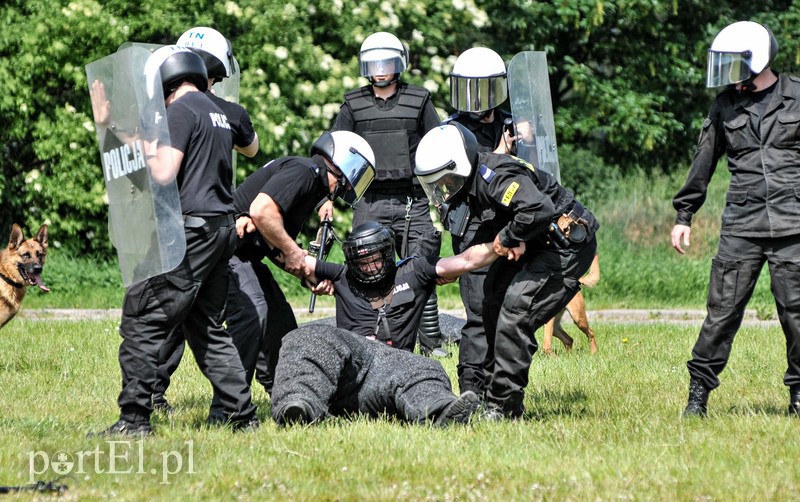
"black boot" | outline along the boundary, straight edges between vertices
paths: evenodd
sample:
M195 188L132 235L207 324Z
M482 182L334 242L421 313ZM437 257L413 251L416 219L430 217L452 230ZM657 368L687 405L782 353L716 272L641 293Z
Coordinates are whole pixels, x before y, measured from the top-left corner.
M688 403L683 413L683 418L694 417L704 418L707 414L707 404L709 391L700 379L691 378L689 386L689 390Z
M790 388L790 403L788 409L788 415L794 417L800 416L800 386Z

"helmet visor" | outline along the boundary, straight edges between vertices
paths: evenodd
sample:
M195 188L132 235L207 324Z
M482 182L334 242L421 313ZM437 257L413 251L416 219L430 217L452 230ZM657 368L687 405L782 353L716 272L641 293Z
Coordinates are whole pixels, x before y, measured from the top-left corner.
M470 112L480 112L492 109L503 103L507 98L507 78L505 74L479 77L469 77L452 74L450 76L451 104L456 110Z
M448 172L439 177L434 181L429 181L425 180L421 177L419 178L422 186L430 201L435 207L439 207L446 202L450 201L454 196L462 190L466 183L466 178L453 172ZM451 169L455 168L454 164Z
M751 68L752 54L750 51L740 52L725 52L709 51L708 56L707 79L706 88L719 87L738 83L748 79L751 75Z
M363 51L359 56L360 75L364 77L372 77L382 75L392 75L402 73L405 69L405 61L403 56L399 51L381 48Z
M363 156L358 151L351 147L346 158L337 165L338 169L342 172L347 181L344 193L339 196L345 201L352 206L365 192L375 176L374 166Z

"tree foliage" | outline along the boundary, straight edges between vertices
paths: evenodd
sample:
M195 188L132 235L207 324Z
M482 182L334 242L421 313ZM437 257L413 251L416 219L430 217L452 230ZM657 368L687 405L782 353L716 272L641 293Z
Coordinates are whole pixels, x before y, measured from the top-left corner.
M53 243L76 252L97 251L111 255L106 226L107 208L84 65L112 53L125 41L168 44L191 26L213 26L230 38L242 71L240 101L249 110L261 142L261 153L253 160L238 157L238 181L268 160L290 154L305 155L311 142L332 123L345 91L365 83L358 76L357 55L361 42L370 33L383 30L395 33L410 48L411 70L403 78L432 90L441 117L450 113L448 75L457 54L474 45L490 46L508 60L520 50L544 50L548 53L558 141L565 146L561 164L597 159L598 168L667 170L683 166L689 159L698 127L710 103L711 94L704 90L705 52L716 31L733 20L750 19L770 24L783 47L775 67L791 73L800 66L800 10L795 2L769 1L759 3L637 0L619 1L587 0L564 1L434 0L264 0L211 2L204 0L126 2L121 0L9 0L2 4L0 77L6 88L0 99L2 150L0 232L16 221L33 230L44 221L50 223ZM592 166L579 170L588 179Z

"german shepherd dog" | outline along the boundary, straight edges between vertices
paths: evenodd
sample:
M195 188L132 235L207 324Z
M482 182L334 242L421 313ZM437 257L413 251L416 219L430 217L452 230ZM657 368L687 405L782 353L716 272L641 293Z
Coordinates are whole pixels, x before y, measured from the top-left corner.
M545 355L553 355L552 344L552 340L553 336L561 340L567 350L571 350L573 344L573 340L561 326L561 320L565 311L568 312L573 321L576 325L587 337L589 341L591 353L597 353L598 349L593 330L589 326L584 298L581 291L578 292L564 309L552 319L546 323L544 333L544 338L542 350ZM600 279L599 258L596 254L587 274L580 279L581 286L594 287Z
M41 276L47 252L48 229L47 225L42 225L34 238L25 240L21 227L17 224L13 224L8 245L0 254L0 329L15 316L27 291L28 285L35 285L45 292L49 292L49 288L44 285Z

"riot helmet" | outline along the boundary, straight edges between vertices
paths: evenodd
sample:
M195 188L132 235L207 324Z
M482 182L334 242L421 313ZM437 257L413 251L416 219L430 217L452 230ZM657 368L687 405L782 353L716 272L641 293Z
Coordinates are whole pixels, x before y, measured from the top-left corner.
M206 65L208 76L218 82L225 78L230 77L235 71L235 65L230 41L215 29L207 27L194 27L183 33L175 44L189 49L200 55Z
M778 45L775 36L767 26L749 21L741 21L729 25L720 31L713 41L708 54L707 79L706 85L708 88L743 83L743 89L751 87L747 84L772 63L778 53Z
M312 145L310 155L319 154L334 166L334 170L330 171L338 178L337 190L330 195L331 201L338 196L352 206L365 192L375 176L375 157L372 149L365 139L357 134L349 131L337 131L331 132L325 131Z
M482 47L477 47L466 50L458 57L450 74L450 103L456 110L473 113L487 113L501 104L508 98L508 91L506 66L502 58L493 50Z
M368 221L356 227L343 244L343 250L347 267L347 279L354 293L369 301L384 297L392 291L397 269L394 257L394 232L375 221Z
M450 122L428 131L418 145L415 158L415 173L432 204L441 210L442 206L453 204L455 198L465 193L470 182L471 175L477 164L478 154L477 140L472 132L462 125L456 122Z
M399 76L406 68L408 64L408 54L406 48L395 35L385 32L377 32L367 37L361 45L359 56L360 75L369 79L372 84L378 87L385 87L399 80ZM373 78L379 75L394 75L390 81L377 81Z
M174 45L159 48L149 56L144 66L146 90L149 98L153 98L157 84L161 86L164 99L175 91L182 82L189 81L203 93L208 89L208 80L206 68L202 58L190 50Z

